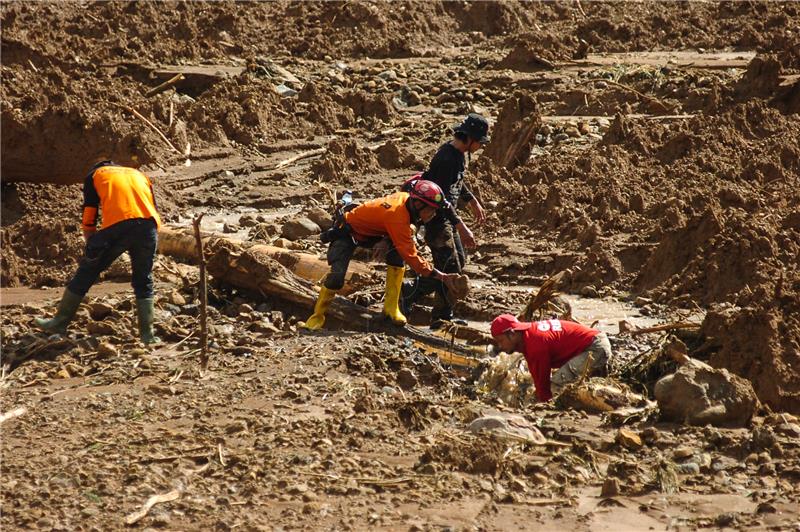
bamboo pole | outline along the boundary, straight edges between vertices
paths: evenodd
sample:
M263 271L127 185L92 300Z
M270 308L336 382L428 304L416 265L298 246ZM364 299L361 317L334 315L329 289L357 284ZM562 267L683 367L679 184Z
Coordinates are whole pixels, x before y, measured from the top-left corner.
M207 311L207 277L205 256L203 242L200 231L200 224L204 214L200 213L193 219L193 225L196 242L200 277L200 301L201 355L201 367L202 371L206 371L209 363L208 346Z

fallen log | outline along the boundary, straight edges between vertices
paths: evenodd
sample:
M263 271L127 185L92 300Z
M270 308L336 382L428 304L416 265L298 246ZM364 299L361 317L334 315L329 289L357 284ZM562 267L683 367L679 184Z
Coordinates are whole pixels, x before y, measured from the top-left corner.
M319 259L316 255L268 245L236 241L220 237L207 233L202 233L202 240L207 256L212 256L223 247L231 247L240 251L247 249L255 249L275 260L299 277L314 282L321 280L329 272L329 267L326 261ZM159 253L188 261L197 262L197 246L196 239L189 229L179 229L163 227L159 231ZM376 271L366 263L352 260L349 267L345 286L341 293L348 294L365 284L375 275Z
M245 249L238 249L231 245L220 247L208 260L207 267L210 274L223 282L260 294L264 297L273 297L303 307L310 313L317 299L317 290L310 281L300 278L282 265L260 246L255 246ZM472 358L476 353L474 349L425 332L412 326L398 327L385 320L382 314L356 304L341 296L336 296L332 302L327 313L328 318L344 323L350 330L380 331L413 339L433 347Z

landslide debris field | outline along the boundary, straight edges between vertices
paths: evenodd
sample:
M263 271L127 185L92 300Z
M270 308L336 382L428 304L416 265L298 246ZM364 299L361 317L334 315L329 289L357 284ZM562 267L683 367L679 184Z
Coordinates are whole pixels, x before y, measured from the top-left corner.
M2 372L0 383L2 529L106 530L133 527L173 530L342 530L691 529L709 527L789 529L800 524L800 6L790 2L695 3L281 2L268 3L6 2L0 6L2 33ZM321 333L302 332L297 323L308 317L324 251L316 227L329 221L330 193L351 189L360 201L388 193L424 166L467 112L490 118L492 142L469 163L468 181L488 212L488 223L473 228L480 245L469 256L470 295L456 310L471 322L450 345L375 324L363 313L339 314ZM32 327L32 317L50 314L81 253L81 183L93 159L104 154L125 165L135 153L146 164L169 235L157 260L157 332L165 343L148 350L138 344L128 266L122 258L92 290L66 336L47 337ZM516 357L489 355L483 330L499 312L520 313L541 284L558 273L558 295L535 316L561 315L567 300L575 320L607 330L619 362L612 378L586 380L552 403L534 405L526 365ZM188 230L199 212L208 238L210 366L200 373L199 275ZM350 285L350 302L380 310L385 268L365 254ZM430 300L409 319L423 331ZM679 323L649 334L641 328Z

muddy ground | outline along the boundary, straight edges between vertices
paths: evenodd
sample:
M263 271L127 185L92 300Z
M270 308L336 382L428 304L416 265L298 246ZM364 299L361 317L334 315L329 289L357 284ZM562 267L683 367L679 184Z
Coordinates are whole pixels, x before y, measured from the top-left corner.
M2 3L2 103L2 384L0 412L27 411L2 422L2 527L10 529L116 530L153 495L172 493L131 526L165 529L386 529L419 530L726 528L788 529L800 525L800 273L800 9L795 3L457 3L278 3ZM498 312L521 312L531 291L559 271L576 319L609 331L616 354L630 366L662 351L664 334L626 335L619 320L643 327L686 319L699 325L682 336L691 356L748 379L760 401L755 417L742 428L696 427L661 420L657 411L626 420L558 406L510 402L481 386L477 370L454 365L398 335L369 333L339 322L314 335L298 330L309 310L214 282L210 295L212 355L209 373L198 375L197 267L163 255L157 260L158 332L166 343L148 351L138 344L126 263L121 260L90 293L67 337L48 338L32 329L31 318L49 313L82 252L80 230L81 182L93 158L104 155L126 164L135 154L154 181L159 209L170 226L185 227L196 213L206 213L203 228L235 239L324 254L316 235L286 234L284 224L328 207L327 191L351 189L360 200L390 192L427 162L458 120L470 110L491 118L493 141L470 162L468 181L490 214L466 270L475 285L458 312L481 330ZM470 433L468 425L484 414L518 414L547 441L523 441ZM676 368L660 362L647 371L616 376L649 395L656 378ZM379 309L384 275L380 273L353 298ZM184 79L155 95L149 92L178 73ZM424 325L430 301L411 320Z

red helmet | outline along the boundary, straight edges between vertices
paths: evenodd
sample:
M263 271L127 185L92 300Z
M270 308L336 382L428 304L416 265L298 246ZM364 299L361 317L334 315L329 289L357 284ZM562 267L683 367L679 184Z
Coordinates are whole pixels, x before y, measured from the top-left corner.
M408 183L407 189L411 198L418 199L427 205L437 209L444 207L447 203L442 190L436 183L427 180L417 179Z

